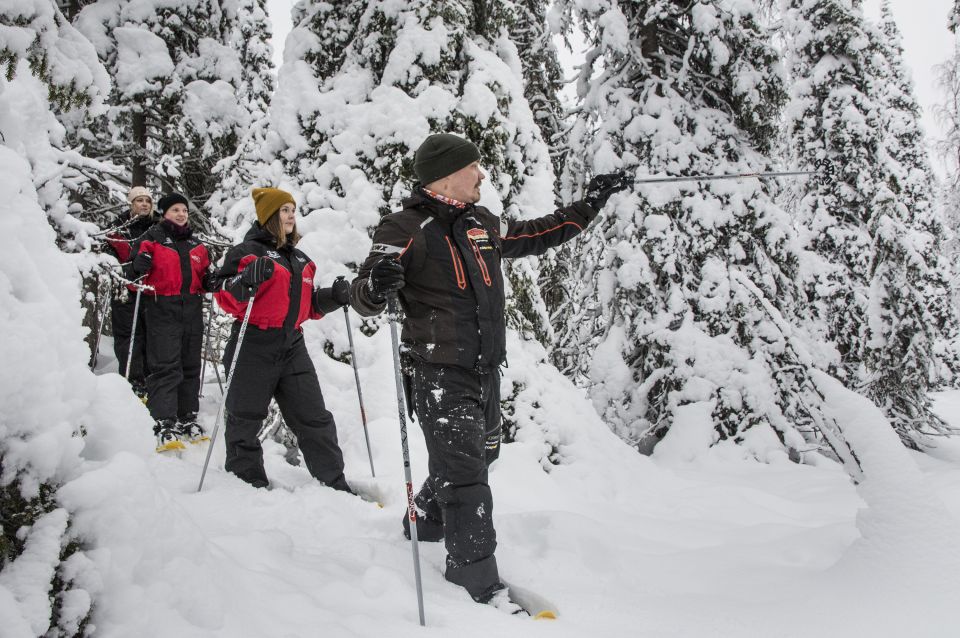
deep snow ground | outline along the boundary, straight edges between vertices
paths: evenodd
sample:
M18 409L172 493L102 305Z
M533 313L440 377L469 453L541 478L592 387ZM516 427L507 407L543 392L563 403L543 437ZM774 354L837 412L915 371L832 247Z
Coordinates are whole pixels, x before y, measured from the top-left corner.
M517 619L477 604L442 578L443 547L421 543L427 628L418 627L410 548L398 526L405 503L391 367L375 354L388 343L385 329L371 339L357 339L378 478L370 478L349 367L314 354L327 402L337 418L350 481L382 500L384 508L320 487L303 469L285 463L280 445L267 447L267 467L274 489L254 490L222 471L222 440L218 443L203 494L195 493L205 450L192 448L180 458L154 455L147 421L136 404L125 450L110 455L62 490L62 501L75 512L75 528L100 548L90 553L103 578L95 619L98 636L554 636L903 636L960 636L960 621L948 601L960 598L955 579L941 572L957 568L956 518L960 513L960 441L945 441L934 455L916 455L869 439L868 457L885 466L887 479L910 487L912 467L938 497L918 505L897 500L911 492L885 489L882 496L855 486L832 462L813 467L784 462L765 465L742 459L737 449L719 447L688 464L641 456L625 446L589 413L587 399L528 356L512 344L511 365L539 375L558 390L564 465L542 464L543 437L536 433L506 447L491 472L502 576L546 596L560 608L559 621ZM415 483L425 476L425 452L415 423L410 438ZM937 396L940 412L960 427L960 391ZM202 413L210 425L220 395L209 368ZM876 415L842 394L838 412L875 424ZM912 552L914 542L924 543L925 551ZM111 447L94 436L93 446Z

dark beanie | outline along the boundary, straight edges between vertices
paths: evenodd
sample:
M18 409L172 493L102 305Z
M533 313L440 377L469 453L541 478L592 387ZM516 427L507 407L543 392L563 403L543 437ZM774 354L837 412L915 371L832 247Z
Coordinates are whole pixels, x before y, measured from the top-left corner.
M415 152L414 170L421 184L426 185L449 175L463 168L480 159L479 149L469 141L453 134L442 133L428 136Z
M181 194L174 192L165 195L161 197L158 203L158 208L160 211L161 215L165 214L168 209L175 204L179 203L189 207L189 201Z

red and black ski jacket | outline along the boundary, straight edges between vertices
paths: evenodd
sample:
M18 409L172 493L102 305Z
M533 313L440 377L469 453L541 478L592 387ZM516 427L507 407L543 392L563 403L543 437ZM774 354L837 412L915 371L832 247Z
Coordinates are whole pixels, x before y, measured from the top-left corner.
M402 339L411 355L428 363L456 365L467 369L490 370L505 362L505 298L501 259L541 254L579 234L598 214L587 203L578 202L533 220L509 221L497 217L484 207L471 205L463 209L437 201L418 188L403 204L403 210L383 217L375 232L371 250L351 285L351 303L360 315L371 316L383 311L385 303L374 303L369 296L367 281L372 265L385 256L396 256L404 268L405 286L397 293L404 312Z
M162 221L155 224L138 240L134 243L131 258L142 252L152 253L152 266L142 283L154 288L143 292L154 297L177 297L202 294L209 289L209 268L211 263L207 249L200 241L194 238L189 230L182 237L176 237ZM138 275L132 271L132 266L127 270L129 279L136 279Z
M143 215L131 220L122 229L108 234L105 238L108 245L120 263L124 265L133 258L133 245L156 223L156 219L151 215ZM126 289L136 292L136 286L128 284Z
M276 248L275 237L255 222L243 241L229 250L216 277L218 291L214 296L222 309L241 321L244 317L248 302L254 291L243 283L240 275L251 262L262 256L270 258L275 264L273 274L257 288L249 323L261 329L284 328L299 330L302 323L309 319L320 319L323 315L322 309L314 306L314 279L317 271L314 262L301 251L289 244L280 249Z

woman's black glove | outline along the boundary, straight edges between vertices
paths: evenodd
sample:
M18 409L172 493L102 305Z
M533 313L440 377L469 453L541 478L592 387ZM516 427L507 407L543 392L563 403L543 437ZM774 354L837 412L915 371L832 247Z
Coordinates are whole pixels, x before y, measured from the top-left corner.
M396 258L388 257L383 257L372 266L367 282L368 295L373 303L383 303L387 297L404 287L405 283L403 267Z
M262 283L271 277L274 271L274 261L267 257L259 257L252 262L248 264L241 274L241 282L246 286L252 288L257 288Z
M213 293L219 291L219 285L220 283L216 275L216 273L212 268L208 268L202 277L201 282L202 287L205 292Z
M348 305L350 302L350 285L344 276L339 276L334 281L331 288L333 300L342 306Z
M632 182L632 180L622 173L613 173L611 174L603 174L594 176L589 182L584 200L595 210L599 212L607 202L612 195L629 187Z
M350 286L344 277L337 277L330 288L319 288L314 291L313 302L314 308L323 314L327 314L349 304L350 300L349 294Z
M152 253L144 251L137 254L132 263L133 271L138 275L143 275L149 272L152 266Z

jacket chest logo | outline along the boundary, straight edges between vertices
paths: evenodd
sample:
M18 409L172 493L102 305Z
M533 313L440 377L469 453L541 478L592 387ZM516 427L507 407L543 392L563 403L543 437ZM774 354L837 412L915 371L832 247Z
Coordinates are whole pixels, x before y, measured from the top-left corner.
M271 258L272 259L280 259L280 256L278 252L270 250L271 251L267 251L266 256Z
M201 260L199 255L195 254L191 254L191 259L195 262L199 263Z
M313 286L313 282L312 278L306 276L302 278L303 283L311 287Z
M472 228L467 231L467 237L474 241L483 240L488 240L488 234L485 229L481 228Z
M490 244L488 232L483 228L471 228L466 231L467 238L472 241L479 250L490 250L494 247Z

